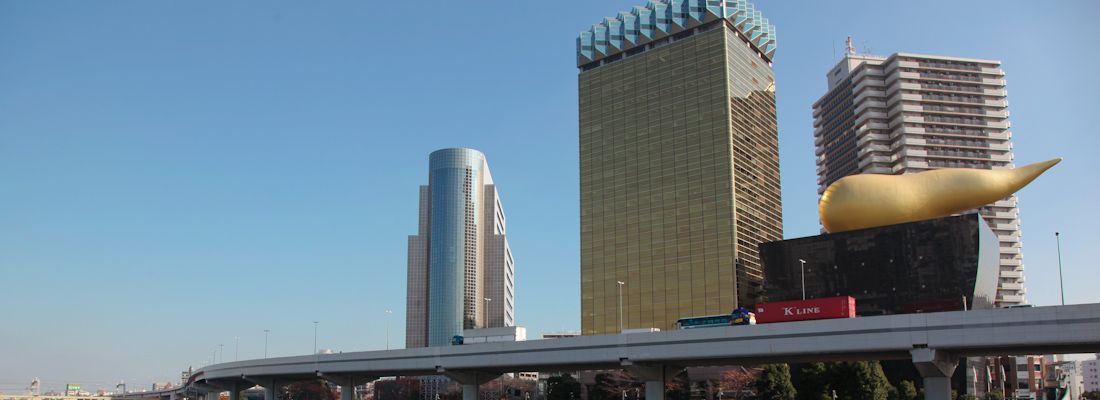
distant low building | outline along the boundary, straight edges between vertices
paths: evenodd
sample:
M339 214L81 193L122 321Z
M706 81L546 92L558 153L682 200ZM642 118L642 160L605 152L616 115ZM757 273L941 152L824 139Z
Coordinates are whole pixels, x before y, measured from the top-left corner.
M1083 361L1081 367L1084 390L1085 392L1096 391L1100 391L1100 354L1098 354L1096 359Z

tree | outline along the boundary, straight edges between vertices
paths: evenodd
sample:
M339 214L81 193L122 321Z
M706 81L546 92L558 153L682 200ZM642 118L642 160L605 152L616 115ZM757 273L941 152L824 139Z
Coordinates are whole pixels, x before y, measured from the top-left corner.
M912 382L907 380L904 380L899 383L897 390L899 399L902 400L914 400L918 398L918 392L915 386Z
M797 400L831 400L830 378L828 369L825 363L820 362L803 366L799 371L798 378L794 383L797 389Z
M969 394L965 394L963 395L958 397L958 400L979 400L976 396Z
M1004 400L1004 396L1002 392L998 390L994 390L994 391L989 392L984 396L984 400Z
M762 371L759 368L747 369L743 367L735 367L722 372L719 382L719 391L723 393L723 399L730 399L739 400L747 397L742 396L747 392L751 392Z
M297 382L283 387L281 391L281 398L288 400L334 400L338 398L335 388L326 381L318 380L312 380L310 381Z
M572 376L568 374L562 374L564 375L554 376L547 379L547 400L581 400L581 384Z
M1085 400L1100 400L1100 391L1090 391L1082 394L1081 398Z
M421 392L421 382L418 378L399 377L393 380L379 380L374 383L375 400L418 400Z
M835 390L838 400L887 400L891 386L878 362L870 361L860 361L856 362L844 362L834 363L828 366L830 381L830 389Z
M633 377L625 372L617 370L611 370L597 374L594 378L594 384L588 394L590 400L621 400L625 391L634 392L634 389L641 386Z
M666 400L689 400L691 396L691 383L688 377L687 371L683 370L666 383Z
M760 378L756 382L756 398L760 400L795 400L796 396L796 392L791 380L790 370L788 364L769 364L762 367Z

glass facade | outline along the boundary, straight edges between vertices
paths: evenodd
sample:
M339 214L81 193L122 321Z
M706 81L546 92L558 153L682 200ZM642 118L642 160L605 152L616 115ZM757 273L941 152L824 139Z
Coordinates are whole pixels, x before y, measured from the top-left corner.
M626 52L627 56L583 67L580 76L581 287L582 333L586 335L616 333L622 328L673 328L679 318L728 313L739 304L754 304L761 294L762 269L757 251L759 243L782 239L776 120L773 73L769 60L727 21L718 19Z
M420 187L419 221L418 234L409 236L406 329L406 347L449 346L454 335L463 335L464 330L513 326L515 319L515 263L506 235L506 219L501 200L484 155L476 150L461 148L434 151L430 156L429 184Z
M768 301L798 300L802 298L802 266L800 260L805 260L805 290L807 299L847 295L856 297L858 315L869 315L962 310L964 296L968 308L992 308L996 292L999 250L997 237L977 213L952 217L766 243L760 246L765 266L765 288Z
M481 169L485 162L484 157L479 151L468 149L443 149L430 154L431 228L429 269L428 346L442 346L449 345L453 336L462 334L466 322L475 318L465 305L471 301L468 288L476 286L479 214Z

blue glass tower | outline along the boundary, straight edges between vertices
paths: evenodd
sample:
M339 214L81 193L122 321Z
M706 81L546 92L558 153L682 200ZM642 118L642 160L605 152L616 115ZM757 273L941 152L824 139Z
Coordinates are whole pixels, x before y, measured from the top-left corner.
M409 272L406 346L413 347L449 345L454 335L462 335L464 329L509 326L514 325L514 269L511 253L504 235L504 214L484 156L477 150L462 148L437 150L430 155L429 185L421 187L419 234L409 237Z

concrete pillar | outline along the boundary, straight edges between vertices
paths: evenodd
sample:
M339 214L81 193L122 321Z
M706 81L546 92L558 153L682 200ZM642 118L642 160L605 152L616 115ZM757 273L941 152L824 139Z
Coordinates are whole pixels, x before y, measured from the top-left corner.
M264 390L264 400L276 400L276 391L278 386L274 378L255 378L250 376L246 377L242 376L245 381L250 382L255 385L261 386Z
M651 381L647 380L645 383L645 400L664 400L665 396L665 382L662 378L662 380L655 380Z
M951 400L951 394L950 379L957 365L957 358L949 353L927 348L911 349L911 355L915 366L920 373L923 379L925 395L925 400Z
M479 386L496 378L502 375L501 373L455 372L457 371L447 371L442 368L437 367L437 371L454 381L460 383L462 387L463 400L478 400L479 394Z
M219 400L220 394L221 393L216 391L206 392L206 400Z
M478 400L479 394L479 385L475 384L467 384L463 383L462 386L462 390L463 400Z
M229 391L229 400L240 400L240 391L238 387L237 386L239 385L233 385L233 386Z
M624 369L633 375L645 381L645 400L664 400L665 396L665 387L668 371L664 365L636 365L625 359L622 364Z
M377 379L377 377L351 376L335 375L323 374L322 378L340 387L340 392L341 400L354 400L355 385L372 381Z

